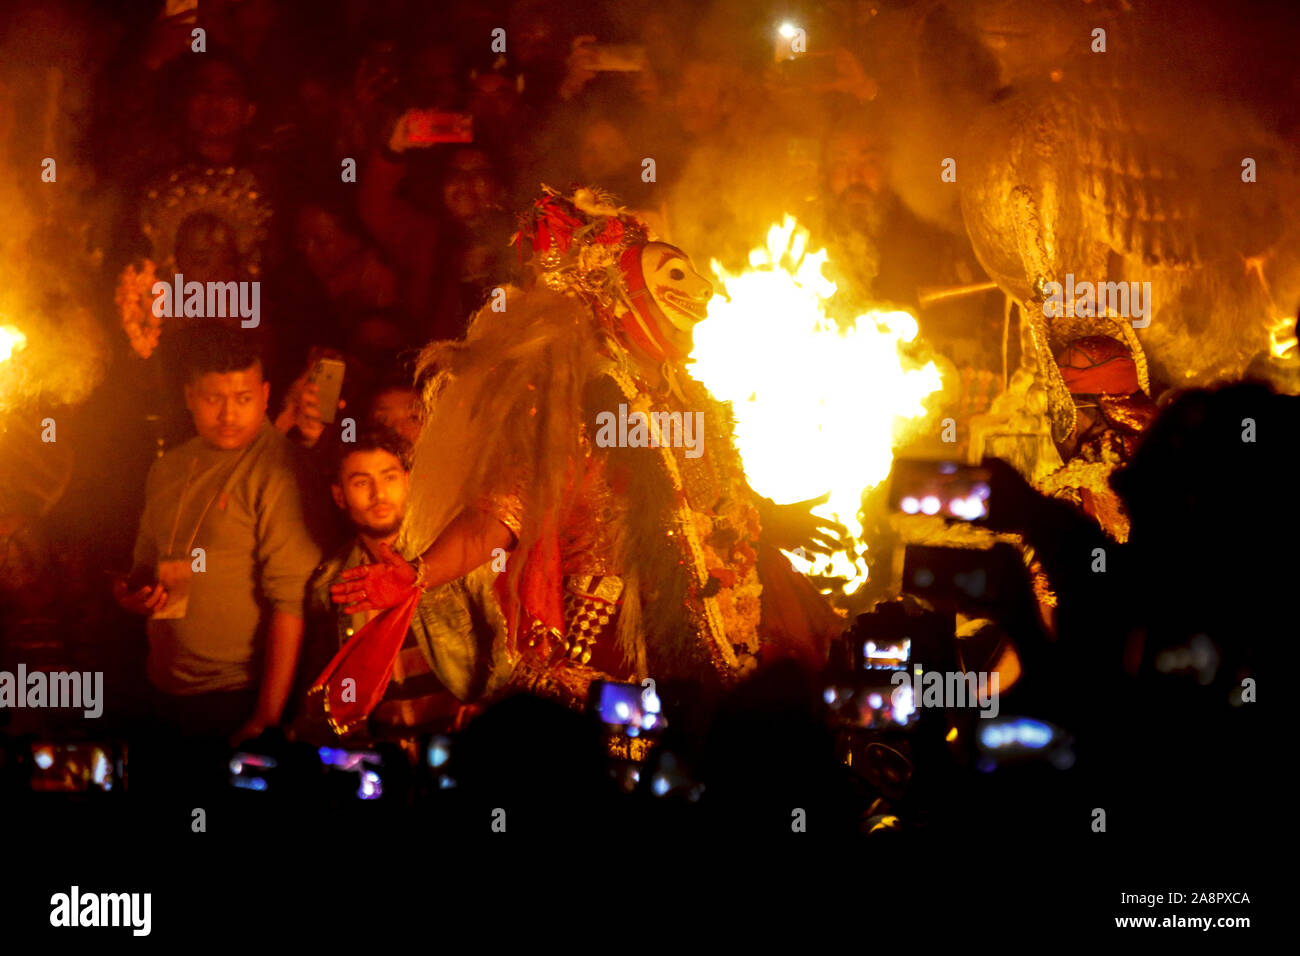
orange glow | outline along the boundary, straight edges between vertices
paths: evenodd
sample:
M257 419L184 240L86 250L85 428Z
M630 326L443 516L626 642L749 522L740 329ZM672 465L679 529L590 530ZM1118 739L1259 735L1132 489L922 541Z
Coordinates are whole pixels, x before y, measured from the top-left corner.
M737 442L749 483L761 494L780 502L801 501L830 492L830 501L813 511L846 525L859 543L828 558L790 556L798 570L844 579L846 594L856 591L868 578L859 512L862 492L886 479L904 431L921 425L929 415L923 401L942 387L939 371L932 361L917 368L899 349L917 338L918 321L906 311L867 311L841 327L826 311L838 289L821 272L828 258L826 250L810 251L808 231L787 215L783 223L771 226L765 244L750 251L750 269L731 275L716 260L711 264L723 287L710 303L707 318L695 329L692 372L719 400L732 402Z
M1008 641L993 668L998 673L998 684L999 692L1004 692L1012 687L1018 680L1021 675L1021 665L1020 660L1013 646Z
M12 325L0 325L0 363L8 360L14 353L23 349L27 343L26 335Z
M1266 329L1268 333L1270 356L1275 359L1282 359L1297 348L1297 337L1295 333L1295 320L1293 316L1280 314L1264 272L1265 261L1259 257L1249 257L1245 259L1246 272L1255 276L1276 315L1274 319L1266 323Z

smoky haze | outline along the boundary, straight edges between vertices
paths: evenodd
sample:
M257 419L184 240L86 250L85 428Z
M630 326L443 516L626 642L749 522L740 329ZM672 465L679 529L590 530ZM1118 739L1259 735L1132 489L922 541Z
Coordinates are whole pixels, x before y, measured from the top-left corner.
M5 225L0 231L0 323L18 328L26 337L26 347L0 366L0 406L11 408L38 401L45 407L82 402L103 378L108 366L108 342L96 314L99 255L94 234L93 174L80 155L96 65L103 62L106 37L88 17L76 15L73 5L22 3L7 8L0 38L0 203ZM45 158L54 159L55 182L42 182Z

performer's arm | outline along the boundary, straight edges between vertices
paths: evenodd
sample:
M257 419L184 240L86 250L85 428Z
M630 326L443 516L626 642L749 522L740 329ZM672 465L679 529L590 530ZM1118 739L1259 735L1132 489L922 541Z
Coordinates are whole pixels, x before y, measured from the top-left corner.
M464 575L492 559L499 549L510 550L515 544L515 534L497 518L475 508L467 508L461 512L422 555L417 579L417 569L386 546L380 546L381 562L349 569L331 588L332 600L345 605L346 613L356 613L373 609L384 609L400 603L416 584L426 590L439 587Z
M461 512L422 556L422 586L426 589L435 588L461 577L490 560L500 552L512 549L516 542L515 534L508 527L495 517L475 508L467 508Z

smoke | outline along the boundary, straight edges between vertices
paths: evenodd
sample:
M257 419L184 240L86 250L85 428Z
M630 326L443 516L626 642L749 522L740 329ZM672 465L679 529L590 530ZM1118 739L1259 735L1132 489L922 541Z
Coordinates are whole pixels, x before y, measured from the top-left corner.
M8 8L0 33L0 323L24 335L27 344L0 365L0 412L29 405L62 406L82 402L105 376L109 353L106 336L95 315L101 254L90 247L93 176L78 154L81 132L87 127L92 79L108 45L99 24L72 4L26 2Z
M858 309L898 298L875 287L888 238L883 221L892 209L947 235L955 248L966 243L957 186L940 181L941 160L953 155L968 119L995 94L998 66L971 26L942 3L858 6L832 3L805 13L784 13L775 7L758 16L752 5L720 0L697 14L699 23L676 72L663 86L673 94L661 103L688 132L683 142L663 144L669 154L666 217L670 238L702 261L715 258L730 272L745 267L750 249L761 243L769 227L789 213L810 230L813 248L826 247L842 303ZM806 32L806 55L795 62L777 62L781 25L788 23ZM952 284L947 276L915 275L915 286Z
M882 257L898 272L911 234L946 233L952 243L906 261L915 286L967 283L982 277L920 274L922 269L943 270L974 251L988 276L1018 299L1027 296L1021 251L1012 247L1012 275L987 256L988 231L962 214L963 196L987 215L1014 185L1050 161L1064 199L1082 218L1061 239L1102 251L1093 272L1118 269L1111 278L1154 282L1159 312L1142 342L1162 383L1237 378L1267 342L1266 325L1294 317L1300 297L1300 253L1295 252L1299 83L1287 43L1294 38L1294 9L1267 2L1255 18L1199 0L1131 4L1116 0L986 0L872 5L868 19L849 22L856 4L828 2L828 16L789 14L808 33L805 64L775 64L773 45L781 17L735 0L717 0L687 18L699 26L682 40L673 75L661 78L662 93L646 114L631 122L635 156L658 156L668 238L704 262L715 258L730 272L744 268L749 251L788 212L810 229L812 248L826 247L842 299L858 308L891 298L883 289ZM877 88L873 97L827 68L835 58L815 58L841 47ZM652 129L660 112L686 131L673 142L656 142ZM907 211L898 234L872 220L892 204ZM1269 174L1243 188L1239 165L1249 155ZM1183 234L1196 253L1191 274L1171 243ZM1040 138L1054 136L1066 145L1047 160ZM992 234L1011 245L1011 223L998 221ZM1107 31L1107 52L1094 52L1094 29ZM1044 118L1014 112L1026 101L1040 105ZM879 166L876 187L857 182L871 165ZM1066 255L1060 272L1088 270ZM990 132L986 119L1005 114L1009 120ZM1113 192L1098 194L1103 175L1114 179ZM1260 260L1257 272L1243 267L1243 258ZM1104 71L1110 86L1091 82ZM1150 248L1138 241L1158 232ZM940 178L950 160L952 178Z

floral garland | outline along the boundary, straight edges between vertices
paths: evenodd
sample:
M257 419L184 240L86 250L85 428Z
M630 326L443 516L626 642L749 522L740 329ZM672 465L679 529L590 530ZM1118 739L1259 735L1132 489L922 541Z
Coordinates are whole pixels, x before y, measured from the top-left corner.
M757 553L750 543L758 540L760 527L757 508L750 502L743 483L743 472L725 467L723 479L727 486L722 513L715 515L699 512L694 514L696 532L710 570L716 574L720 570L730 572L730 577L717 592L716 601L727 639L734 646L745 646L751 654L758 650L758 630L761 614L761 585L757 571Z
M147 359L159 345L162 328L162 319L153 312L153 286L157 280L155 262L146 258L138 268L131 263L125 267L117 285L115 299L119 312L122 327L128 337L132 350L142 358Z

